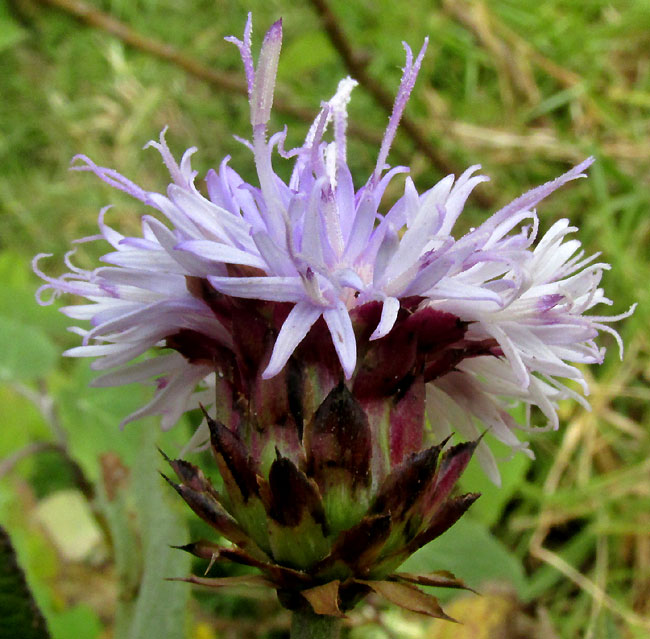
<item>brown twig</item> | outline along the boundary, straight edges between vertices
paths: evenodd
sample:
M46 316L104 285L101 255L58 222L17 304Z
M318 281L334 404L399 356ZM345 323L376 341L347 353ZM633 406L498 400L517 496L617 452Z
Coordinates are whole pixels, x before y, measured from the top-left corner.
M325 0L309 0L322 21L323 27L333 45L339 53L349 73L365 89L390 116L393 108L393 96L374 78L368 72L366 66L362 61L360 56L354 52L335 15ZM400 127L407 135L418 150L443 174L458 173L458 166L442 152L433 146L420 126L406 114L401 119ZM485 208L491 208L495 202L493 196L485 191L477 191L474 195L478 203Z
M247 96L247 85L240 76L208 67L183 54L171 45L146 36L111 16L90 6L81 0L35 0L36 2L54 7L72 16L83 23L111 34L130 46L173 64L189 74L210 84L220 90ZM365 70L365 66L353 51L324 0L312 0L322 19L328 35L343 58L347 68L354 77L375 99L378 104L390 114L393 103L393 96ZM405 115L402 119L401 126L413 143L441 173L460 173L459 168L449 158L430 143L421 129L412 119ZM312 122L317 114L311 109L299 106L280 94L274 98L274 108L279 112L302 121ZM379 145L383 136L377 132L351 121L349 128L350 135L370 144ZM485 191L476 191L475 198L479 205L485 208L491 208L495 199Z
M179 66L190 74L217 86L221 89L242 95L247 95L246 82L238 76L225 72L206 67L189 57L183 55L173 46L152 38L143 35L122 22L80 0L36 0L39 2L50 5L66 12L87 25L100 29L116 37L132 47L151 54ZM289 112L296 117L301 118L307 117L305 111L292 105L283 104L279 109Z
M80 0L35 0L38 2L52 6L72 16L83 23L111 34L132 48L145 52L179 67L189 74L221 90L243 96L247 95L246 83L240 75L217 70L206 66L179 51L171 45L150 37L145 36L122 22ZM276 95L274 99L274 109L279 112L305 122L312 122L318 113L314 110L296 105L283 95ZM357 124L350 123L350 134L365 142L377 145L381 142L381 135L377 132Z
M624 365L617 370L615 379L607 379L607 385L599 384L587 375L588 385L592 391L592 412L583 414L571 420L544 484L543 491L545 495L554 495L561 486L563 481L571 481L586 487L594 474L595 441L599 436L599 419L621 391L630 385L640 374L638 358L629 353ZM599 573L604 569L598 562L598 547L596 547L597 564L594 579L587 576L558 553L545 547L544 543L554 525L559 522L564 523L574 517L570 511L554 512L555 505L550 502L544 505L537 516L536 527L531 537L529 549L532 556L551 566L570 580L593 599L594 610L604 607L627 623L650 630L650 620L606 592L607 578ZM646 460L640 464L618 472L615 478L615 488L608 487L605 491L612 498L617 499L632 491L637 491L639 477L645 479L650 469L650 461ZM594 493L595 503L588 508L592 512L603 503L597 504L601 493ZM631 344L631 348L640 348L638 341ZM644 437L642 429L637 435Z

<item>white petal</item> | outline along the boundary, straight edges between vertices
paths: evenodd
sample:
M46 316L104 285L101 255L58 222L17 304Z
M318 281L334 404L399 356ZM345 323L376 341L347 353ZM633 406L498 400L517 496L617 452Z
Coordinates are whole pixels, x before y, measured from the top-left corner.
M270 27L265 36L258 61L251 98L251 122L254 127L267 124L270 117L282 39L282 21L277 21Z
M223 243L206 240L186 240L176 245L175 249L189 252L199 257L220 263L252 266L264 270L266 265L259 255L248 252Z
M227 295L252 299L283 302L299 302L304 299L306 294L300 277L283 277L279 276L259 277L222 277L208 276L209 281L215 289Z
M564 174L555 179L533 189L513 201L495 213L487 222L495 225L500 223L512 215L522 211L529 211L534 207L543 199L566 183L577 178L585 177L584 171L594 162L594 158L590 157L574 167Z
M369 339L374 340L381 338L388 334L393 327L397 318L398 312L400 307L400 303L398 299L394 297L387 297L383 302L381 317L379 323Z
M171 372L186 365L186 360L178 353L175 352L170 354L147 359L100 376L96 378L91 382L90 386L95 387L107 387L124 385L136 382L143 382L149 380L163 374Z
M269 363L262 375L263 379L268 379L279 373L293 353L298 344L302 341L311 327L322 313L323 309L308 302L300 302L294 306L284 322L276 340Z
M149 415L163 415L161 424L162 430L169 430L189 408L189 399L196 386L202 378L211 373L211 367L187 364L183 370L175 374L166 386L160 391L155 396L148 404L133 413L123 420L120 425L122 427L131 422Z
M357 209L356 213L345 251L344 256L349 262L353 262L366 247L374 227L374 223L377 215L377 206L374 197L370 194L366 194L361 201Z
M296 275L296 269L287 251L279 246L266 232L258 232L253 235L254 241L259 252L263 259L265 264L262 268L268 273L284 276Z
M519 352L506 333L500 326L494 325L490 325L487 329L493 336L496 339L512 367L517 380L522 387L527 388L530 383L530 375L528 370L523 361Z
M330 331L335 349L337 353L346 378L349 379L354 371L356 364L356 340L349 314L347 308L340 300L335 309L328 309L323 312L323 316L327 324Z

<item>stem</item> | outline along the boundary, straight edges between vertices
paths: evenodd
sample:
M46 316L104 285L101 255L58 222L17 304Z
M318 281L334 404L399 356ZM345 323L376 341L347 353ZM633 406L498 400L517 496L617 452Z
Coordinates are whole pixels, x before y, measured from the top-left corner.
M340 635L341 622L340 618L330 616L318 615L311 611L302 609L293 611L292 616L290 639L338 639Z

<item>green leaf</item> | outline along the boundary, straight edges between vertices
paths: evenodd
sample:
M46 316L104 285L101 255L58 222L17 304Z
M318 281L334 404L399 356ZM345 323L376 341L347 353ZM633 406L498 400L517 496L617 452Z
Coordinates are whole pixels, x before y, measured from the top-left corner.
M490 581L500 581L508 583L522 596L526 591L527 583L523 569L518 559L480 523L466 516L460 520L443 535L415 553L403 564L402 570L417 573L439 570L449 570L473 588L480 590L481 584Z
M99 455L109 452L116 452L124 465L130 468L137 464L141 448L142 429L147 428L159 432L159 421L155 420L134 422L123 429L119 426L121 420L151 399L152 390L139 385L132 385L127 388L120 387L102 388L89 388L90 383L98 374L92 371L86 361L79 361L74 363L72 374L67 379L62 379L60 388L53 389L57 399L62 425L68 435L71 455L78 461L91 479L97 479L99 475ZM183 426L179 424L169 435L175 443L166 448L171 451L178 450L178 443L185 443L186 434Z
M5 316L0 316L0 352L3 356L0 360L0 380L25 380L43 378L54 366L58 358L58 350L42 330L34 326L30 326Z
M133 470L132 487L134 494L142 545L143 572L137 598L134 605L128 634L120 635L127 639L184 639L186 610L189 596L189 587L186 583L166 581L170 577L185 577L189 573L191 560L190 555L169 546L182 545L189 541L182 504L176 501L172 490L166 486L156 470L161 460L156 450L157 430L149 423L147 428L143 428L139 458Z
M48 439L52 433L43 422L43 418L34 405L26 398L20 395L15 388L6 383L0 385L0 405L2 409L2 435L0 439L0 458L13 454L14 452L36 440ZM34 466L34 457L26 457L20 464L21 472L28 472Z
M279 76L295 78L296 74L305 73L315 70L321 70L323 66L336 60L336 54L324 33L319 30L307 32L287 43L282 53L282 62L279 72Z
M140 541L134 526L135 514L131 508L132 504L128 471L122 464L118 455L105 456L103 481L98 483L98 500L107 522L110 532L118 591L117 605L115 613L115 636L128 637L128 631L136 601L142 572L142 558Z
M102 631L102 624L97 614L87 605L80 604L72 608L68 609L56 614L51 615L50 620L53 639L97 639L100 635Z
M498 522L508 501L516 494L523 482L532 460L522 453L517 453L510 459L499 463L499 471L501 475L501 487L497 486L487 479L475 455L459 480L460 491L469 492L481 492L481 497L473 504L471 512L473 517L478 519L488 527L491 527ZM497 441L490 441L489 444L497 460L508 456L510 450L504 445Z
M44 618L37 606L28 587L24 575L17 562L16 556L7 532L0 526L0 639L49 639L50 635Z
M63 338L71 344L79 341L78 337L66 335L66 328L75 322L58 311L58 304L42 306L36 300L35 293L39 285L43 283L36 277L31 268L29 259L23 255L12 250L1 250L0 255L0 281L2 285L0 289L0 316L4 316L24 324L37 327L53 338Z
M26 37L27 33L11 16L6 5L0 3L0 52L1 52L14 46L20 42Z

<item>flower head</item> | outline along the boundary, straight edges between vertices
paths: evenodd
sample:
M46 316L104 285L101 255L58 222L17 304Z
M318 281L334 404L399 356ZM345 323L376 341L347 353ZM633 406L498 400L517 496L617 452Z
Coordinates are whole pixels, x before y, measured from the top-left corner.
M567 182L581 177L594 159L589 158L558 178L526 193L459 238L453 234L454 225L474 187L486 180L473 166L456 179L452 174L421 194L407 175L402 196L383 214L382 197L390 181L408 168L386 166L389 150L421 65L426 43L415 58L407 45L403 75L374 170L364 184L356 189L346 159L347 104L356 81L342 79L333 97L323 104L301 147L284 150L286 131L267 134L282 38L281 21L267 31L256 66L253 61L250 17L242 40L231 38L240 50L246 75L251 113L252 137L246 143L253 155L260 185L247 184L225 160L206 176L207 198L196 188L190 148L177 164L162 136L150 145L159 151L173 179L165 195L143 189L115 171L78 155L76 169L90 172L156 210L168 223L151 214L142 216L142 237L125 237L104 222L105 209L99 217L100 236L114 247L102 260L108 265L86 272L67 261L70 272L56 279L36 270L48 283L40 289L86 297L90 303L62 308L71 318L91 321L90 329L77 329L84 341L67 355L95 357L94 368L111 371L94 381L97 386L156 380L154 400L125 420L161 413L164 428L170 428L185 411L212 402L216 387L227 383L230 395L262 387L308 361L328 372L318 383L320 402L342 377L368 410L376 399L411 391L427 409L433 432L442 437L454 431L474 440L481 422L499 439L516 449L527 449L512 432L516 425L503 400L514 399L540 408L551 428L557 427L557 402L568 397L585 400L562 380L575 380L588 392L579 364L602 362L604 351L594 341L601 329L621 338L606 323L622 318L586 314L598 304L611 304L598 284L607 265L585 257L566 220L557 221L538 241L537 203ZM294 163L288 183L274 172L272 159L275 152ZM422 445L422 435L402 426L393 441L414 439L409 451ZM487 448L480 445L477 454L493 479L499 475ZM165 353L131 363L153 347ZM242 326L251 333L246 347Z

